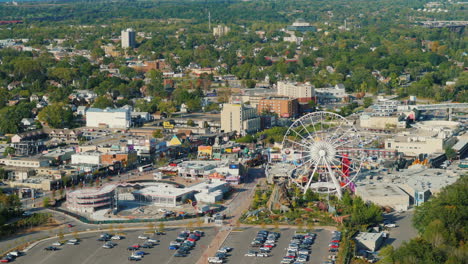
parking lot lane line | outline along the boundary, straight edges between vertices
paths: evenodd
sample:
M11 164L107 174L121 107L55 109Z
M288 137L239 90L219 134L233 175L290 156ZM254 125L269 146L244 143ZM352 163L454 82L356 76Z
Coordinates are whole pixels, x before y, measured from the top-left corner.
M88 263L92 263L94 264L96 259L96 257L95 256L99 253L97 252L102 251L102 248L101 247L97 247L97 248L93 253L88 255L88 257L81 263L85 264ZM88 261L93 260L90 262Z
M40 264L48 263L47 260L52 256L56 254L56 251L54 251L50 252L50 253L46 255L46 257L42 259L39 263ZM63 250L62 248L61 250Z

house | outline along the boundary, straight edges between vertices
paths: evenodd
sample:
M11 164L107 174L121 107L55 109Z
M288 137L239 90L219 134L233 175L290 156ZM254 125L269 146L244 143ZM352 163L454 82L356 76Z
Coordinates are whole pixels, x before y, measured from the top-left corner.
M45 137L46 136L44 132L41 130L33 130L35 131L30 131L17 134L11 137L11 142L13 143L17 143L25 141L33 140L37 140Z
M34 119L30 118L24 118L20 121L21 123L24 127L28 127L34 125L35 123Z
M82 134L82 132L78 130L60 129L55 129L50 132L49 131L49 136L52 140L56 141L60 141L62 142L66 141L73 142L78 142L79 140L79 138Z

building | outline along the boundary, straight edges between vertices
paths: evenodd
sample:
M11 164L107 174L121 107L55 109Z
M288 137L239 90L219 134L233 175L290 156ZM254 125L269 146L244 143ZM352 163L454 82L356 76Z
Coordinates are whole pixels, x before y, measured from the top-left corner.
M177 188L174 184L159 183L145 187L131 193L134 195L135 199L151 201L155 206L173 207L181 205L186 203L190 200L200 203L214 203L223 199L223 194L230 190L230 187L228 183L219 181L210 181L202 182L186 188Z
M358 248L359 249L368 250L373 252L377 250L381 246L384 241L385 237L383 232L378 233L360 232L359 232L357 236L354 239Z
M82 213L91 213L97 210L107 208L114 209L116 205L115 190L117 186L115 185L109 184L99 188L89 188L83 189L67 192L66 197L66 205L68 209Z
M242 134L254 132L260 130L261 121L256 112L257 112L255 108L246 107L245 105L241 104L223 104L223 108L221 112L221 129L225 132L232 132L236 131L237 133Z
M290 31L309 32L316 32L317 30L318 29L314 26L311 26L310 23L306 22L302 19L297 19L293 24L286 27L286 30Z
M229 27L221 25L219 25L213 28L213 36L217 37L221 37L227 35L229 33L230 29Z
M360 196L365 202L369 201L380 206L385 207L389 207L399 211L405 211L409 208L410 204L410 197L400 188L394 184L380 184L374 184L358 185L356 189L356 195Z
M327 103L340 102L344 100L344 99L348 97L348 95L345 90L345 86L342 84L338 84L333 87L319 88L315 89L316 100L321 103Z
M399 104L400 106L400 102L395 100L381 99L380 98L376 104L372 105L373 111L372 115L379 116L389 116L394 114L398 109Z
M23 158L21 158L17 157L15 158L6 158L0 159L0 164L7 166L17 167L28 168L34 168L45 167L49 166L49 161L46 159Z
M121 44L122 48L135 48L136 46L136 41L135 36L136 38L136 33L132 28L128 28L128 29L121 31Z
M442 131L441 132L433 131L413 131L412 133L408 132L402 134L385 140L385 149L390 150L395 150L402 153L407 156L416 156L420 154L425 154L444 153L446 146L451 146L456 140L456 138Z
M388 206L398 210L405 210L405 207L408 208L408 204L417 206L420 205L429 199L431 195L435 195L440 192L443 188L456 182L465 171L463 168L431 169L421 165L412 165L408 169L392 172L384 171L375 172L368 174L367 177L361 177L356 180L356 194L360 196L367 201L371 201L380 206Z
M71 156L71 164L81 164L94 165L98 166L101 165L101 159L102 153L100 152L94 151L90 151L88 152L82 152L76 153Z
M300 102L301 101L310 101L315 95L314 90L314 86L309 83L295 83L279 81L277 84L277 94L280 96L287 96L293 98L298 98Z
M287 118L296 117L299 113L299 109L298 100L289 98L281 97L268 97L270 98L265 98L260 101L257 107L257 112L260 114L265 112L272 113L276 113L280 117Z
M127 108L122 108L114 109L108 108L104 109L94 108L89 108L86 112L86 127L94 127L115 128L122 129L129 128L131 124L131 109Z
M373 129L378 129L382 130L387 129L406 128L406 120L404 115L396 116L373 116L365 114L360 116L360 127L364 128Z
M243 177L246 172L244 166L237 161L223 160L203 160L199 161L188 161L178 164L178 176L187 178L191 178L200 179L200 178L211 179L228 182L234 184L239 184L242 180Z
M116 163L120 163L122 167L130 167L136 165L137 161L137 152L135 151L121 152L116 152L112 151L101 155L101 161L102 165L112 165Z
M53 129L55 130L51 130L48 134L50 138L54 141L65 142L78 142L80 137L82 133L80 130L59 129L58 129Z

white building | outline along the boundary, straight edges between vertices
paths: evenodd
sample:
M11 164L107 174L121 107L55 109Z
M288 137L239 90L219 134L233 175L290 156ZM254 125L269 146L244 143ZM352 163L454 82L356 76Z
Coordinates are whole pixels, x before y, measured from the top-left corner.
M22 158L21 158L2 158L4 159L0 159L0 164L7 166L17 167L30 168L36 168L45 167L49 166L49 161L45 159Z
M131 28L127 28L129 29L123 30L121 32L121 44L122 48L135 48L136 46L136 42L135 38L136 36L136 32Z
M443 153L446 147L451 145L456 142L456 138L443 132L427 131L415 131L412 133L408 132L402 135L399 135L385 140L385 149L390 150L395 150L404 154L408 156L416 156L420 154L426 154Z
M319 88L315 88L315 94L319 102L339 102L343 100L344 98L348 97L348 95L345 90L345 86L342 84L338 84L333 87Z
M379 99L377 103L372 106L373 110L373 115L380 116L389 116L394 114L398 110L398 106L401 105L399 101L383 99Z
M91 127L96 127L117 128L122 129L129 128L131 124L131 109L127 108L112 109L110 108L103 109L95 108L91 108L86 111L86 126Z
M293 98L308 98L313 99L311 98L315 96L314 90L314 86L309 83L304 83L302 84L289 82L279 81L277 84L277 94L281 96L287 96Z
M79 164L96 165L100 165L101 163L101 152L91 151L89 152L82 152L71 155L71 163L74 164Z
M224 132L231 132L236 131L241 134L253 132L260 130L260 119L257 114L257 110L254 108L250 108L245 106L241 104L223 104L223 108L221 112L221 130L224 130Z
M230 30L230 28L226 26L219 25L213 28L213 36L218 37L220 37L228 34Z
M379 183L377 184L372 184L358 185L356 189L356 195L360 196L365 202L369 201L380 206L392 208L396 210L406 211L410 205L410 196L395 184L389 184Z

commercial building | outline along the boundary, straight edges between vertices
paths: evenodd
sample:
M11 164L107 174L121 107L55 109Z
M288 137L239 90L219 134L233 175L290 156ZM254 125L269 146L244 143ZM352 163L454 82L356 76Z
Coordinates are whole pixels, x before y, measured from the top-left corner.
M314 86L309 83L296 83L280 81L277 84L277 94L280 96L287 96L292 98L296 98L300 101L310 101L315 95L314 90Z
M454 143L456 139L443 131L439 132L435 131L414 131L413 133L407 132L401 135L396 136L385 140L385 149L390 150L395 150L402 153L407 156L416 156L420 154L426 154L443 153L446 147Z
M66 206L68 209L82 213L91 213L97 210L106 208L113 209L115 208L116 204L115 190L117 186L115 185L109 184L99 188L89 188L71 191L66 193Z
M71 157L71 164L81 164L94 165L98 166L101 165L101 157L102 153L100 152L94 151L90 151L88 152L82 152L74 154Z
M360 116L360 127L364 128L373 129L380 129L382 130L387 129L406 128L406 120L404 116L403 115L399 116L373 116L364 114Z
M389 116L394 114L398 109L399 104L400 106L400 102L395 100L379 99L377 103L372 106L373 110L373 115L378 116Z
M357 186L356 191L356 195L360 196L364 201L368 201L383 207L389 207L398 210L405 211L409 208L410 204L410 198L401 188L394 184L389 184L380 183L376 184L369 184Z
M260 130L261 121L256 112L256 109L248 107L244 105L240 104L223 104L223 108L221 112L221 129L225 132L232 132L236 131L237 133L242 134L254 132Z
M230 30L230 28L226 26L221 25L217 25L217 26L213 28L213 36L217 37L221 37L228 34Z
M159 184L151 185L140 190L132 192L135 198L139 200L144 200L151 201L154 205L168 207L173 207L181 205L185 203L189 200L196 201L200 203L213 203L222 200L224 193L228 191L230 187L228 183L219 181L210 181L202 182L186 188L178 188L171 184Z
M356 194L360 196L367 201L371 201L380 206L388 206L398 210L404 210L410 205L420 205L429 199L431 195L439 193L444 187L452 184L458 180L460 176L465 172L464 169L455 167L446 169L430 169L421 165L414 165L405 170L396 171L391 173L387 171L383 172L371 173L365 177L361 177L356 180Z
M376 251L381 246L384 241L384 236L383 232L375 233L363 232L359 232L357 236L354 239L358 248L358 249L363 250Z
M270 98L265 98L260 101L257 107L258 113L268 112L275 113L280 117L288 118L292 117L296 117L298 114L298 108L299 108L297 99L286 98L282 97L268 97Z
M129 29L123 30L121 32L121 44L122 48L135 48L136 46L136 41L135 36L136 38L136 32L131 28L127 28Z
M131 109L127 108L122 108L114 109L108 108L104 109L94 108L89 108L86 113L86 127L96 127L113 128L122 129L129 128L131 124Z
M119 162L122 167L131 167L137 164L137 153L136 151L120 152L116 152L112 151L101 155L101 161L102 165L112 165Z
M34 168L45 167L49 166L49 161L46 159L23 158L16 157L14 158L4 158L0 159L0 164L7 166L17 167L26 168Z
M246 170L243 165L238 162L226 160L203 160L199 161L186 161L181 163L177 165L178 172L178 176L188 178L197 178L216 179L221 181L225 181L233 184L237 184L241 182Z
M315 88L315 90L316 100L321 103L327 103L340 102L344 100L344 99L348 97L348 95L345 90L345 86L342 84L338 84L333 87L317 88Z

